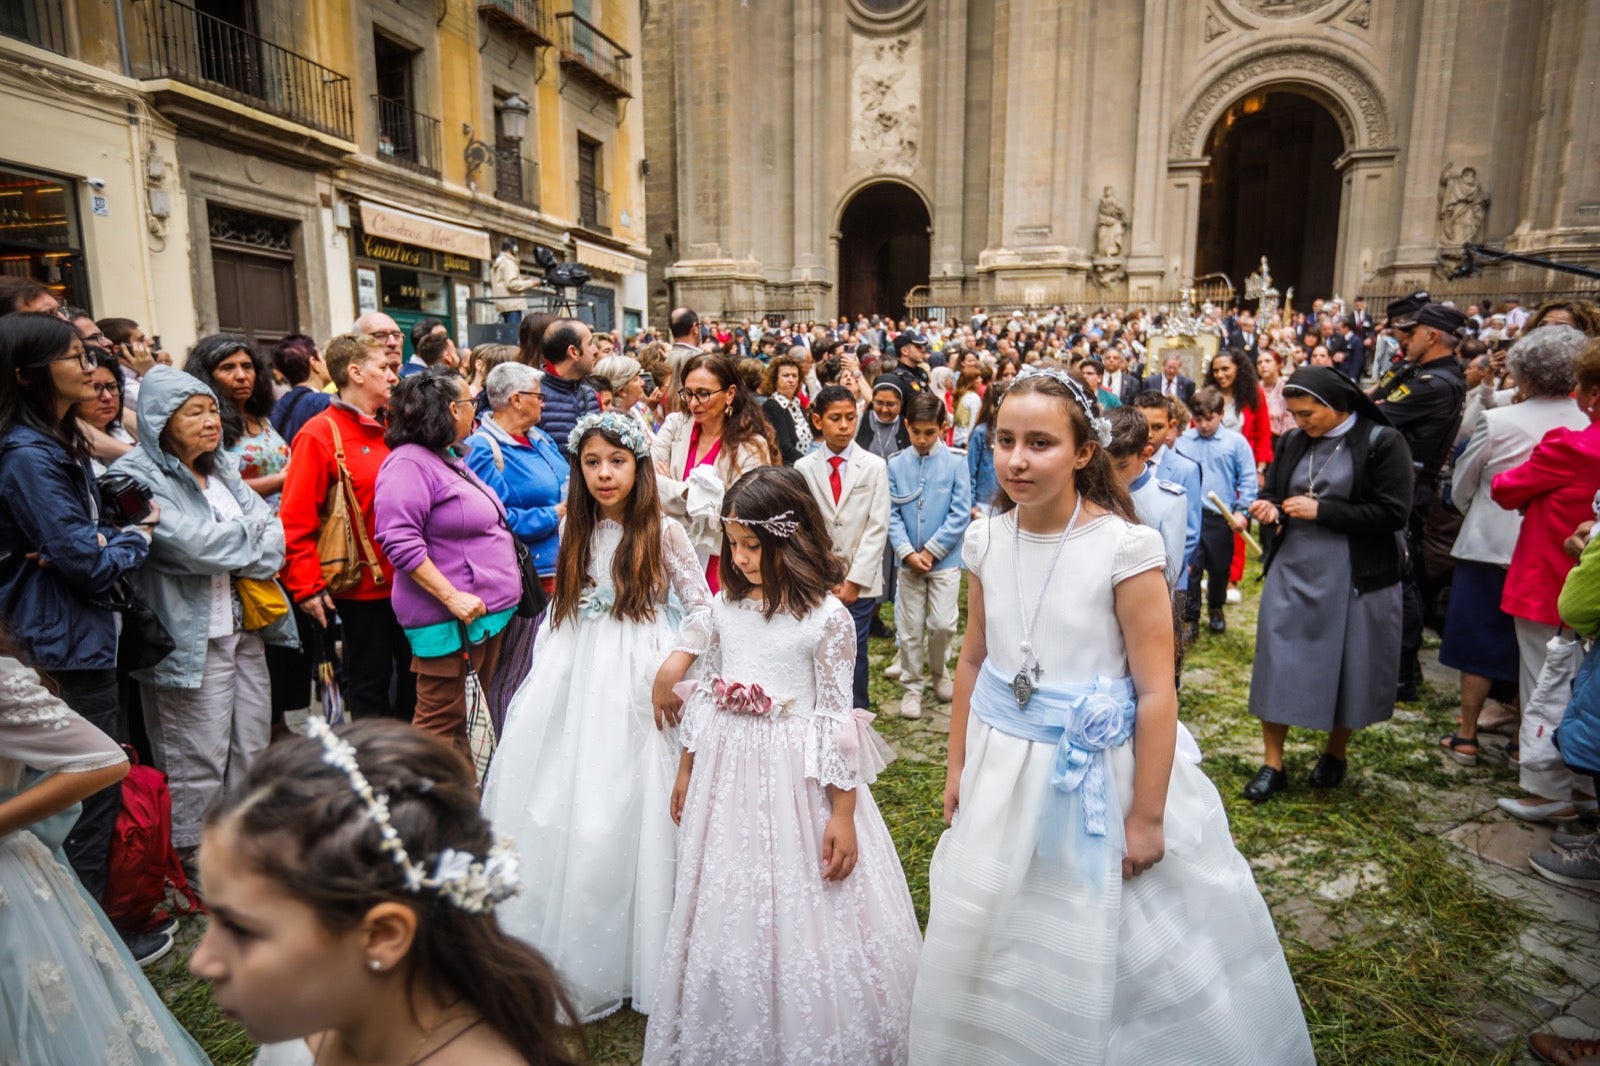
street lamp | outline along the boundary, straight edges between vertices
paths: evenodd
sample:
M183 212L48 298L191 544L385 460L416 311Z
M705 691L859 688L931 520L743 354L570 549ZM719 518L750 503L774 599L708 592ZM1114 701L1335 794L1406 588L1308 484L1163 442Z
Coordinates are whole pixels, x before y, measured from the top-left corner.
M513 94L500 103L498 110L500 134L505 140L519 144L524 139L528 117L532 108L517 94ZM494 149L476 136L474 129L470 124L463 123L463 132L467 139L464 154L467 181L471 183L475 174L483 165L494 161Z

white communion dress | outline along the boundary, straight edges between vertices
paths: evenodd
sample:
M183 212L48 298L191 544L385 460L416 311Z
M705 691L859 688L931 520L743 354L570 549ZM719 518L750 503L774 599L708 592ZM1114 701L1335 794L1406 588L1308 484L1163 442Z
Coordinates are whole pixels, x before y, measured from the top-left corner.
M717 597L711 609L716 636L703 662L702 680L685 706L682 739L695 758L681 821L677 889L655 1011L648 1022L644 1062L652 1064L845 1064L863 1066L906 1061L908 1021L920 940L910 893L891 838L867 786L885 764L886 747L869 726L871 715L850 706L856 641L850 613L832 596L802 618L782 613L765 620L759 603ZM824 831L832 809L829 786L854 791L858 865L842 882L822 879Z
M555 965L584 1022L615 1012L628 999L641 1014L651 1010L673 897L676 833L668 808L680 750L674 730L657 730L651 702L652 683L662 662L677 647L700 655L709 643L710 594L693 548L680 524L662 518L662 546L672 603L663 603L651 623L614 618L612 564L624 532L617 522L601 521L593 535L588 587L576 618L540 628L530 672L512 697L502 737L484 785L482 810L496 831L516 840L524 891L495 907L503 928L541 951Z
M1033 611L1057 538L1022 534L1016 546L1015 513L975 522L967 533L963 559L982 584L988 658L974 692L957 815L937 846L930 871L930 914L912 1009L912 1064L981 1063L1274 1066L1315 1063L1305 1020L1270 916L1246 861L1234 847L1218 791L1190 758L1175 757L1165 808L1165 857L1132 881L1122 881L1123 820L1132 802L1134 694L1113 595L1118 582L1165 564L1159 533L1109 514L1086 520L1069 534L1033 632L1042 673L1037 691L1020 711L1009 683L1022 666L1023 610ZM1056 711L1055 739L1028 739ZM1016 563L1020 553L1027 603L1019 603Z

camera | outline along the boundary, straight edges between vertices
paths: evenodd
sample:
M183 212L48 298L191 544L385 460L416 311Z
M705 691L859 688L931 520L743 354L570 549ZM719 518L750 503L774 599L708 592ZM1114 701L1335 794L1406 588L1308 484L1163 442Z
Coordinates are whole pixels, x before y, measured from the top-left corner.
M152 511L153 493L148 487L126 474L107 473L96 480L104 520L117 527L132 526L144 521Z

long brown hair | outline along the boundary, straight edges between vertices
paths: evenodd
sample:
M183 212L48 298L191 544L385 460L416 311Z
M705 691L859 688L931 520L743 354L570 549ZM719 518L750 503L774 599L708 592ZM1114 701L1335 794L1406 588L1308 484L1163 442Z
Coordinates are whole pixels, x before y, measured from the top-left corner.
M633 487L624 503L623 535L612 562L612 583L617 597L610 611L615 619L647 622L654 619L656 609L665 599L668 583L661 542L661 506L657 492L654 469L648 458L635 455L635 475ZM568 506L565 528L559 540L552 614L552 626L578 615L579 601L588 584L593 534L601 520L599 503L590 492L582 471L582 455L586 444L597 437L618 448L630 450L619 435L598 425L586 431L571 451Z
M768 465L780 454L773 428L763 414L755 393L747 388L733 361L726 356L715 353L701 353L687 360L682 369L679 381L686 382L689 374L697 369L706 371L714 376L723 390L737 386L722 431L722 454L727 456L730 463L736 462L738 454L749 441L758 441L765 451L760 462Z
M754 532L760 542L763 614L769 620L781 610L801 618L821 604L829 593L845 579L849 566L834 552L827 525L803 475L791 467L762 466L741 476L725 494L721 513L724 520L739 522ZM724 538L720 563L721 589L730 602L751 597L756 588L733 563L731 544ZM786 515L798 525L787 538L753 522Z
M1052 377L1041 374L1013 380L996 406L993 435L997 435L999 414L1005 402L1018 395L1037 393L1057 399L1068 420L1072 441L1079 446L1087 444L1092 448L1089 460L1074 475L1074 490L1086 500L1134 524L1140 524L1132 499L1113 471L1108 455L1090 424L1090 417L1100 417L1099 405L1087 383L1075 373L1070 375L1078 382L1093 411L1086 412L1067 386ZM996 513L1006 513L1016 506L1003 486L995 501Z
M469 1004L530 1063L569 1066L585 1060L581 1035L563 1022L577 1016L551 964L536 950L505 932L492 912L472 914L440 899L407 891L403 872L382 848L382 837L345 771L326 762L323 744L309 737L292 737L272 745L257 760L241 789L233 791L207 818L208 826L231 824L235 842L251 867L313 910L325 927L339 933L353 928L379 903L398 903L417 915L416 935L405 963L410 990L427 985L437 996ZM389 820L412 861L431 871L446 848L484 859L495 840L482 815L471 769L461 755L437 739L396 721L364 720L339 727L337 733L355 749L359 766L374 790L386 797Z

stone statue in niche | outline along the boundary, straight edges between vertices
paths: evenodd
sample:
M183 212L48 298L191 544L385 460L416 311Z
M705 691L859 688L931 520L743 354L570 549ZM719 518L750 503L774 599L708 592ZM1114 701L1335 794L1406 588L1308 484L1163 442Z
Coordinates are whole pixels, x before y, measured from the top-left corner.
M1095 248L1097 256L1110 258L1122 256L1126 227L1130 219L1127 211L1114 196L1110 185L1104 187L1097 211Z
M915 164L920 140L920 106L921 82L918 49L910 35L869 42L858 37L856 51L854 113L852 127L852 149L857 161L868 168L908 173Z
M1482 229L1491 199L1479 181L1475 168L1467 166L1452 172L1452 164L1447 160L1440 174L1438 200L1439 240L1445 246L1455 248L1475 240Z

